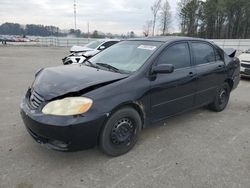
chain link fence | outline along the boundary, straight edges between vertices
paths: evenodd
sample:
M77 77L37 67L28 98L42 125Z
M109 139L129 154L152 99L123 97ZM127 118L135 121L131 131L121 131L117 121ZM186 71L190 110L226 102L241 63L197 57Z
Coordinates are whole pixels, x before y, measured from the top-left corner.
M11 44L18 45L27 45L42 46L46 46L65 47L71 47L74 45L78 45L82 46L90 42L99 39L89 38L78 38L58 37L41 37L35 38L35 37L30 39L32 39L32 42L13 43ZM238 53L240 53L245 50L250 49L250 39L210 39L208 40L212 41L219 46L224 49L225 48L232 48L236 49Z
M68 47L70 47L74 45L84 45L94 40L98 40L97 39L87 38L72 38L54 37L43 37L36 39L38 40L37 45L46 46ZM233 48L240 52L240 51L244 51L250 48L250 39L210 39L210 41L212 41L219 46L224 49L225 48Z
M37 45L42 46L48 46L65 47L71 47L75 45L79 45L82 46L92 41L96 40L98 39L86 38L75 38L57 37L41 37L36 39L37 43Z
M211 41L212 41L219 46L224 49L227 48L232 48L236 49L239 53L248 49L250 49L250 39L213 39L215 40L211 39Z

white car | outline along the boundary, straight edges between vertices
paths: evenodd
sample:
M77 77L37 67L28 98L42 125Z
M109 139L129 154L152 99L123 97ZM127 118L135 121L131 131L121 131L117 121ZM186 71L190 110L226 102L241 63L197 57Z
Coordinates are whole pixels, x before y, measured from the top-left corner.
M244 77L249 77L250 79L250 49L248 50L247 50L240 55L238 57L240 61L241 65L241 76Z
M106 49L115 44L119 42L121 40L115 39L102 39L94 41L93 41L84 46L73 46L70 50L70 54L66 57L62 59L64 65L71 64L81 63L87 58L93 57L95 55L101 51Z

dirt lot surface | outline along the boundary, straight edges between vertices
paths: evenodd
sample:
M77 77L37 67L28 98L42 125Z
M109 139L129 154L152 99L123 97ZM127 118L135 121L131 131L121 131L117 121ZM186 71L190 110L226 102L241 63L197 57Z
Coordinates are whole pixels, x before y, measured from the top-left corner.
M26 130L19 114L19 104L21 99L28 87L33 81L35 72L42 67L61 65L61 58L67 54L68 49L60 48L16 47L9 46L5 47L0 47L0 95L1 99L0 106L0 188L7 188L38 188L68 187L72 188L93 187L139 187L137 188L148 187L205 188L215 187L250 188L250 80L242 80L238 88L232 94L228 108L219 114L203 108L169 119L151 128L142 131L138 143L132 151L125 155L115 158L109 157L101 153L98 148L74 153L65 153L49 150L34 142Z

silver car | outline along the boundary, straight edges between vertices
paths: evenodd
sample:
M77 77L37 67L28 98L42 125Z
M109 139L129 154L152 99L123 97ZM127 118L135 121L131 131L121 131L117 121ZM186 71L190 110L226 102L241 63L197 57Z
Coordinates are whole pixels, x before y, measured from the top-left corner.
M94 41L93 41L89 43L84 46L73 46L70 50L70 54L64 58L62 60L64 65L72 64L81 63L87 58L93 57L93 56L97 54L101 51L106 49L115 44L119 42L121 40L115 39L102 39Z
M239 58L241 65L241 76L244 77L249 77L250 79L250 49L247 50L240 55L239 55L238 59Z

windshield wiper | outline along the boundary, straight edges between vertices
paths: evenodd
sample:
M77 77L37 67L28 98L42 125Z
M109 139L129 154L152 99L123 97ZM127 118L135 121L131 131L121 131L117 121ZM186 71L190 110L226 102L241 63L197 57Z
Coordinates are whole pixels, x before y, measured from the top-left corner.
M98 68L100 68L87 59L86 60L82 62L86 65L86 61L91 67Z
M121 73L121 70L111 65L104 63L96 63L96 65L104 67L115 72L117 72Z

